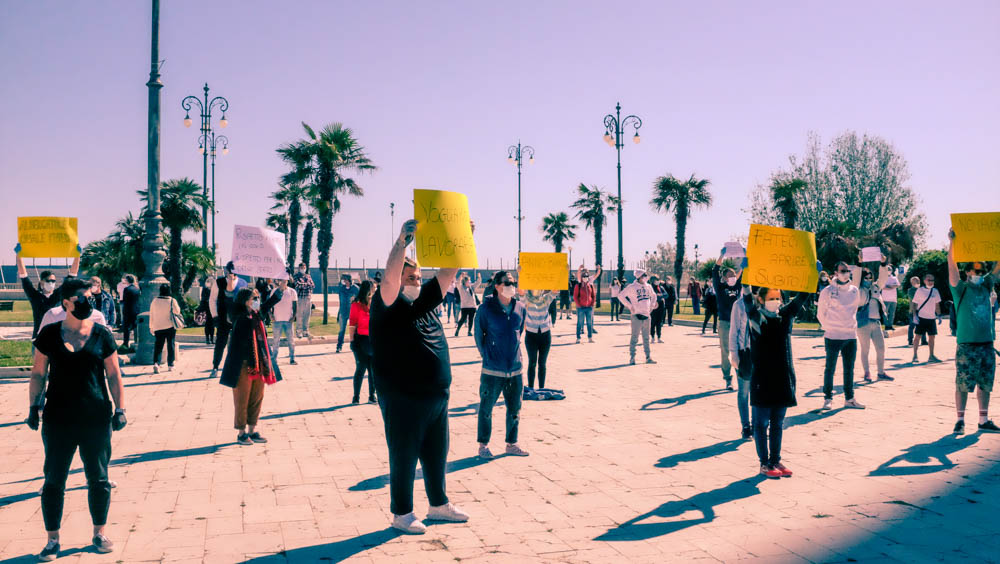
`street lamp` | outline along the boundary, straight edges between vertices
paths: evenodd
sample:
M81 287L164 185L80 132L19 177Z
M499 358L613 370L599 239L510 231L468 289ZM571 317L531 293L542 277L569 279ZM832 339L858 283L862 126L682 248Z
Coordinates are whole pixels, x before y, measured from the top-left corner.
M204 154L207 150L211 160L211 204L212 210L211 233L213 255L216 251L216 233L215 226L217 213L215 206L215 163L217 152L217 147L221 146L221 151L223 155L228 154L229 151L228 146L229 140L227 136L223 135L216 136L213 130L208 137L203 136L199 138L199 151ZM205 225L206 232L209 225ZM216 257L216 264L218 264L218 257Z
M527 155L529 164L533 164L533 160L535 150L530 146L522 146L520 141L515 145L511 145L508 149L508 163L516 164L518 181L518 210L516 218L518 223L518 258L522 248L522 228L521 228L523 217L521 211L521 170L523 162L523 157Z
M229 107L229 102L225 97L217 96L209 101L209 88L206 82L203 88L204 92L202 100L192 95L185 97L182 101L182 107L186 113L183 122L186 127L190 127L193 121L190 115L191 109L195 107L199 112L200 122L199 150L203 158L203 194L208 200L208 158L210 150L209 145L206 141L214 139L214 132L211 125L211 116L213 108L217 108L223 113L219 123L220 127L225 128L228 124L225 113ZM208 248L208 229L202 231L202 248ZM208 207L203 205L203 223L208 226ZM213 185L213 192L211 200L213 210L215 202ZM215 248L214 231L213 227L213 252Z
M618 221L618 279L624 278L623 239L621 177L621 150L624 146L623 137L626 128L631 125L634 131L633 142L637 144L641 141L638 131L643 122L638 116L630 115L622 119L620 115L621 106L619 101L616 105L616 114L608 114L604 119L605 130L604 141L617 150L617 159L618 203L617 207Z

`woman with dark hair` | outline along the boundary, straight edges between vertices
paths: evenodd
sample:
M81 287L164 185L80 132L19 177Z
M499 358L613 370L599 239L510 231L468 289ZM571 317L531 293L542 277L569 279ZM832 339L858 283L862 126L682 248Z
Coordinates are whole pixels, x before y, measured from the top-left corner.
M256 429L263 401L265 384L273 384L282 379L277 365L273 360L268 342L266 329L259 313L261 308L260 295L255 288L242 288L237 293L232 306L232 330L220 383L233 389L235 412L235 427L238 431L237 442L242 445L268 442Z
M713 324L713 333L717 333L718 314L717 297L713 286L706 283L703 296L703 304L705 309L702 330L702 334L704 334L710 318Z
M372 360L372 349L369 334L370 301L375 291L374 284L369 280L363 280L358 293L355 297L350 309L347 331L351 349L355 357L356 365L353 381L354 385L353 392L352 404L359 404L360 398L361 385L366 372L368 373L368 403L377 403L371 364Z
M154 347L153 372L158 373L164 345L167 345L167 356L168 372L172 370L175 360L176 349L175 344L176 331L178 327L175 319L181 317L181 310L179 304L171 295L171 288L169 284L162 284L159 289L159 296L151 301L149 315L149 327L155 338Z
M665 291L664 284L655 276L651 278L651 286L656 297L657 305L650 314L651 322L651 343L654 339L658 342L662 343L662 327L666 318Z
M211 314L211 310L209 304L212 291L211 285L214 282L208 277L204 277L201 282L200 302L195 314L200 314L204 316L204 333L207 344L214 344L215 337L214 320Z

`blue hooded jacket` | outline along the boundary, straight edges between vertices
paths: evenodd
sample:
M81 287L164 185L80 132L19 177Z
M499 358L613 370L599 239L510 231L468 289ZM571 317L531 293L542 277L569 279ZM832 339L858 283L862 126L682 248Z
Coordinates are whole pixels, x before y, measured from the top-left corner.
M523 303L515 298L512 300L509 314L496 296L487 296L479 307L475 319L475 342L483 360L482 374L500 377L513 377L522 375L522 362L520 348L521 337L525 329L526 309Z

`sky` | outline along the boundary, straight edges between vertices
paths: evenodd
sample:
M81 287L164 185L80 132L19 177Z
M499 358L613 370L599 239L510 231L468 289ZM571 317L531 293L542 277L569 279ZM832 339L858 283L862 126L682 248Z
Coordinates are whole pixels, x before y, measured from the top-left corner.
M603 119L620 100L623 113L642 117L641 144L626 143L621 155L625 258L630 267L658 243L675 241L673 219L649 208L654 179L663 174L708 178L714 201L711 209L696 211L688 224L688 254L699 243L701 257L712 256L734 235L748 232L748 193L804 148L810 130L827 140L849 129L886 138L905 156L930 227L929 246L944 245L951 212L1000 211L1000 73L1000 2L630 2L548 1L535 3L217 0L165 0L161 7L162 110L161 179L202 178L197 127L184 128L181 100L208 83L212 94L228 98L230 152L216 161L217 238L223 258L229 257L233 225L263 225L279 177L287 170L274 149L303 137L302 121L318 128L337 121L351 127L379 170L357 178L365 197L346 197L335 220L331 265L383 263L402 221L412 216L412 188L449 189L468 194L481 266L512 262L517 252L517 175L506 159L508 146L519 141L535 148L535 162L522 169L523 251L551 251L539 232L543 215L568 209L580 182L617 192L615 151L603 142ZM3 0L0 4L0 101L5 109L0 135L0 263L13 263L17 216L78 216L83 243L106 236L117 219L142 207L134 191L145 188L150 1ZM594 261L594 235L580 228L572 245L574 263ZM617 220L611 217L604 243L605 266L616 261ZM396 203L394 228L388 211Z

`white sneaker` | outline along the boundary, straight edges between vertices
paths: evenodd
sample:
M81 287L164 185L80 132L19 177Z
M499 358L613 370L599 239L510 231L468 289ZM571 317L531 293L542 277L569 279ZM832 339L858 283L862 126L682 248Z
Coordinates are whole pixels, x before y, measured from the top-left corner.
M435 507L431 506L428 511L427 516L427 520L454 522L467 522L470 516L450 502L444 505Z
M154 364L153 367L153 372L154 374L158 374L159 372L159 366L158 364Z
M426 534L426 526L416 518L416 514L412 512L405 515L395 515L391 527L408 534Z
M530 454L521 448L518 444L514 443L515 444L507 444L505 451L506 455L517 456L527 456Z
M588 342L591 343L593 343L594 342L593 338L588 338Z
M824 402L823 407L820 409L825 410L832 410L832 399L825 399Z
M860 409L864 409L867 407L861 404L855 399L845 400L845 408Z

